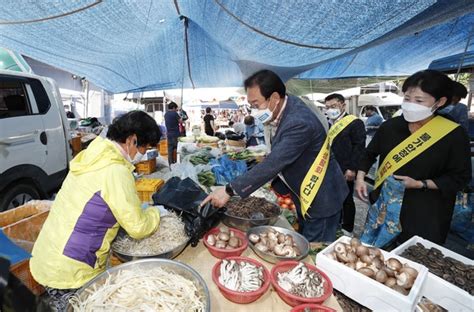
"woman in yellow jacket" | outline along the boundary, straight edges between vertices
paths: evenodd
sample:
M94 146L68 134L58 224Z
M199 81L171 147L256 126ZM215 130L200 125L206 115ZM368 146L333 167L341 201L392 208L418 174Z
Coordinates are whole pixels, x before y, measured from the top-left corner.
M141 239L153 233L158 229L160 217L157 209L152 208L145 210L141 209L132 172L135 167L131 164L140 159L148 146L156 146L161 136L160 130L154 119L142 111L132 111L115 120L109 127L106 139L98 137L83 151L70 162L70 170L53 204L48 217L34 246L30 263L31 272L36 281L44 286L51 297L53 306L59 311L64 311L69 297L87 282L105 270L111 243L116 236L119 227L123 227L132 238Z

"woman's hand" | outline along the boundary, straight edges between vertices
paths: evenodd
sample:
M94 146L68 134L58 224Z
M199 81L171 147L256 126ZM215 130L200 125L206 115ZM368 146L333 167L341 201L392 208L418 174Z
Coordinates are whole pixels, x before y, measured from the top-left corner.
M358 171L355 183L355 189L358 196L362 201L368 202L368 198L367 200L368 195L367 186L364 179L365 179L365 177L366 173L362 171Z
M394 175L392 176L397 180L401 181L407 189L421 189L423 186L422 182L414 179L408 176Z
M208 196L201 204L201 208L203 206L210 201L215 208L221 208L229 201L230 197L225 190L225 187L218 187L210 194Z

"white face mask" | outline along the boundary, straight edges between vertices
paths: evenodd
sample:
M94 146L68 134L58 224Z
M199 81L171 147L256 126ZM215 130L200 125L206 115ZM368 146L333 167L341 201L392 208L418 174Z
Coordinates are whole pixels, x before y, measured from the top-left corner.
M254 117L260 121L263 124L269 123L271 121L273 114L271 110L267 108L268 109L260 110L259 110L256 112Z
M135 164L141 161L141 160L144 156L144 154L140 153L137 149L137 152L132 161L130 162L133 164Z
M329 108L331 109L327 109L326 113L328 117L328 118L333 120L338 118L341 114L341 112L339 108Z
M409 122L415 122L423 120L431 116L434 112L433 108L436 104L436 102L433 106L429 107L419 104L410 102L406 102L404 101L401 106L402 107L403 115L404 119Z

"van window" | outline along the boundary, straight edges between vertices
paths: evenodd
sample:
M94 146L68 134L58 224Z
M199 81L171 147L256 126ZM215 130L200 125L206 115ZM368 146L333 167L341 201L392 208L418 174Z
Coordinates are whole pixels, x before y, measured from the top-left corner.
M29 115L32 113L29 107L25 90L23 85L21 81L16 81L0 80L0 118L6 118Z
M397 105L393 106L379 106L380 112L381 112L384 119L387 120L393 117L394 115L401 107L400 105Z
M33 93L35 98L39 113L43 114L47 113L51 105L50 102L49 98L42 84L39 80L33 79L29 79L29 83L33 91Z

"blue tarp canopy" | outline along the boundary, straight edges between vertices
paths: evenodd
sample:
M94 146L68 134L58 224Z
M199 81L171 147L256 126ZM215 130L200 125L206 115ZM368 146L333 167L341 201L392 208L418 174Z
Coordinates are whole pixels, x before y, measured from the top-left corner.
M435 60L430 63L429 68L446 72L457 72L459 66L461 66L461 69L474 68L474 51L466 51L466 53L462 53L450 56Z
M0 0L0 45L54 66L75 73L112 92L127 92L178 88L240 86L244 78L259 69L266 68L273 69L285 79L296 77L308 79L372 76L393 76L406 75L427 67L431 60L463 52L474 23L474 0L298 0L288 1L266 0L135 0L102 1L98 0L62 1L58 0L24 1Z

